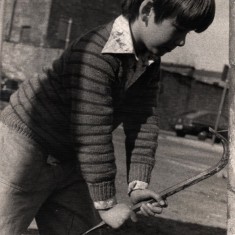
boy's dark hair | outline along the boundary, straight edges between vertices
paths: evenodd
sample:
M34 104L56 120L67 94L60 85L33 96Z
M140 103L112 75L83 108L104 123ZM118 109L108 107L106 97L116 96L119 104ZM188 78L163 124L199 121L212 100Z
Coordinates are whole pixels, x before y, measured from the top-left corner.
M161 22L165 19L170 18L176 18L177 23L181 26L199 33L207 29L212 22L214 18L215 12L215 0L152 0L152 6L156 15L155 22L157 23ZM121 5L122 9L122 13L131 23L138 17L139 13L139 8L141 3L145 0L123 0Z

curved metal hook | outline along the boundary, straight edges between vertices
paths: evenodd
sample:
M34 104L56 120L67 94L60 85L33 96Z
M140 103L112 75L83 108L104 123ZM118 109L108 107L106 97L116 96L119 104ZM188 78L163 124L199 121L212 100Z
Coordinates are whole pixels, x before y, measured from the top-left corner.
M227 165L229 157L229 153L228 142L223 136L218 133L217 133L211 128L210 127L210 132L220 139L223 147L223 153L221 158L219 162L214 166L204 171L197 175L166 189L160 192L159 195L164 199L165 199L170 196L191 186L199 182L212 176L217 173L221 170ZM143 202L137 204L132 207L133 211L138 212ZM153 199L146 201L149 203L153 203L154 201Z
M229 157L229 151L228 142L223 136L216 132L211 128L209 128L209 131L213 134L218 138L219 138L222 144L223 148L223 154L220 160L217 164L210 168L197 175L166 189L160 192L159 194L161 198L165 199L170 196L176 194L176 193L185 189L199 182L212 176L217 173L221 170L227 165ZM156 200L152 199L147 201L143 201L134 205L131 209L135 212L139 211L142 204L147 202L150 203L156 202L154 201ZM89 233L106 225L103 221L102 222L92 228L81 235L86 235Z

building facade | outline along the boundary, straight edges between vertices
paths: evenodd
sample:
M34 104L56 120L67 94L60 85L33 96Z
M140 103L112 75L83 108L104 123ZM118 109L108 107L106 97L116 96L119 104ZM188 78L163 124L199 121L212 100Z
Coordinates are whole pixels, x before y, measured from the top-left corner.
M48 46L55 48L62 48L65 44L66 38L69 28L69 21L71 25L71 33L69 33L69 37L70 41L80 36L89 30L99 25L107 23L120 13L120 0L91 0L87 1L81 0L53 0L51 10L48 30L47 34Z
M88 1L76 0L6 0L5 21L5 40L14 43L22 43L41 47L64 48L66 43L66 39L70 41L81 35L91 29L109 21L120 13L120 0L114 0L110 1L106 0L90 0Z
M5 40L14 43L23 43L38 46L44 45L45 40L47 36L48 24L50 16L50 12L52 0L6 0L5 21L4 19L5 25Z
M66 44L66 39L68 35L70 41L80 36L89 30L101 24L106 23L120 14L120 4L121 0L90 0L86 1L78 0L6 0L5 21L5 41L3 47L3 72L7 78L24 80L30 78L35 77L42 73L43 67L47 67L51 65L53 60L60 56ZM168 130L170 127L168 121L169 117L182 112L203 107L210 110L217 111L223 89L221 82L221 75L222 71L217 74L213 73L209 74L202 70L203 75L197 73L194 67L179 65L166 64L162 67L163 83L164 87L160 97L159 108L161 116L160 128ZM227 113L228 107L228 96L226 96L223 112ZM71 27L71 31L69 31L69 24Z

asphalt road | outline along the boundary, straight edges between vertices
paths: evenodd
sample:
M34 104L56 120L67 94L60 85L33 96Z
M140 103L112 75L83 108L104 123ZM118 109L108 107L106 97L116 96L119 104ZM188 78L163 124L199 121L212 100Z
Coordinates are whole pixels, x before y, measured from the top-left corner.
M190 234L191 235L225 235L227 206L226 179L214 176L168 198L168 206L158 218L142 218L140 223L136 225L128 224L121 229L116 231L106 231L106 234L118 234L122 235L127 234L137 234L182 235ZM150 188L158 192L197 174L217 163L222 154L222 146L218 144L212 145L210 141L199 141L195 138L188 136L185 138L176 137L173 132L161 132L159 139L159 146L156 155L156 165L153 171ZM129 202L126 193L125 151L124 148L124 137L121 127L115 133L114 138L114 142L118 171L116 183L117 189L118 200L124 202ZM33 223L30 228L35 228L35 223Z
M198 141L195 137L187 136L184 138L176 137L174 133L166 132L161 132L159 139L159 146L156 155L156 165L152 174L152 179L150 187L157 192L159 192L173 185L196 175L214 165L218 162L222 155L222 148L221 144L216 144L212 145L210 140L204 141ZM191 187L168 198L168 207L158 219L164 220L160 223L165 229L164 219L171 220L170 224L174 224L174 228L179 222L182 229L187 223L186 229L189 225L205 227L205 230L215 228L215 230L208 234L226 234L225 233L227 214L227 201L226 180L215 175ZM124 157L123 146L123 140L122 130L119 129L116 133L115 142L118 159L117 163L120 169L124 169L124 160L119 158ZM122 195L123 180L124 180L122 171L117 178L119 183L120 195ZM170 234L189 234L187 230L187 233L169 233ZM195 229L192 234L190 230L191 235L197 234ZM161 231L160 235L165 234L169 234ZM207 234L204 230L204 233L197 233L199 234ZM125 200L124 197L120 197ZM152 234L150 231L148 234Z

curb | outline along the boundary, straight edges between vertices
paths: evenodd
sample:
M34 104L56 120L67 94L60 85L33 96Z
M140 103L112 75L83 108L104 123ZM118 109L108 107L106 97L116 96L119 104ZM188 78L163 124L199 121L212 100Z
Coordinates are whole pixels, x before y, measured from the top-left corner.
M198 147L212 151L221 152L223 148L222 145L223 144L213 144L210 139L205 140L207 141L202 141L197 139L193 139L196 137L192 136L189 136L187 139L187 135L185 139L185 137L177 137L174 132L162 130L160 130L159 137L159 139L167 139L175 142L179 144L182 144L194 147Z

